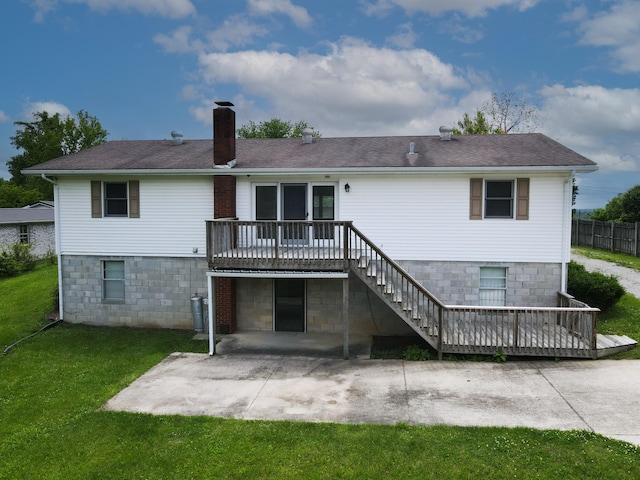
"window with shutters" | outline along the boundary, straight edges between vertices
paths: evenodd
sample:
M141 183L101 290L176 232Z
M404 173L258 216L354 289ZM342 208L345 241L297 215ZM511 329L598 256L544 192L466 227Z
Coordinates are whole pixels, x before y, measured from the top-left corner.
M139 181L115 182L111 182L91 181L91 213L93 218L112 217L120 217L139 218L140 214L139 205Z
M495 219L504 219L529 220L530 178L525 178L502 180L487 180L480 178L471 178L470 183L470 220Z

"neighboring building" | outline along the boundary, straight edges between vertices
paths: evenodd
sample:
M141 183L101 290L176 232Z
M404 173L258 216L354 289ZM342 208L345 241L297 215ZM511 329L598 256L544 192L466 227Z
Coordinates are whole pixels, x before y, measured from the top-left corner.
M40 202L36 204L21 208L0 208L0 247L7 247L16 243L24 243L33 245L32 253L40 258L48 254L55 253L55 230L54 225L55 210L52 202Z
M450 136L449 130L433 136L277 139L235 139L235 113L224 103L214 111L214 140L113 141L26 169L24 174L43 175L55 182L60 254L62 316L67 322L171 328L193 328L190 297L215 289L217 302L211 302L218 333L229 333L238 329L377 334L399 334L416 331L434 333L433 312L448 305L558 307L558 292L566 292L566 273L570 255L572 181L575 174L596 171L597 164L541 134ZM430 314L416 304L407 308L408 284L429 301ZM330 252L348 252L346 257L326 264L319 260ZM365 237L367 247L355 253L353 243ZM237 252L228 258L224 245ZM405 320L398 317L414 308ZM240 249L251 258L239 258ZM392 281L399 268L405 272Z

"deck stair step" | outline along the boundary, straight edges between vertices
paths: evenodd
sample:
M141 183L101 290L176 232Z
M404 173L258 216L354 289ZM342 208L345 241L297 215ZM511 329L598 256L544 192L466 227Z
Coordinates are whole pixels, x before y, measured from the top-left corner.
M364 269L368 267L370 262L370 261L369 257L363 255L359 257L358 262L358 268Z
M386 274L383 272L380 273L376 275L376 284L379 286L386 286Z
M386 282L384 286L383 293L387 295L392 294L396 291L396 289L395 285L391 282Z
M377 275L377 267L375 263L370 263L367 268L366 273L368 277L376 277Z

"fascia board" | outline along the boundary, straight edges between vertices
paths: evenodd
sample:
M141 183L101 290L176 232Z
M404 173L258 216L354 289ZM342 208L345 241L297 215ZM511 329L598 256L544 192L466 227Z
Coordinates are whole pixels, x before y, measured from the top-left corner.
M262 168L254 169L250 168L172 169L115 169L93 170L25 170L20 173L27 175L39 176L43 174L51 176L114 175L134 175L138 176L151 175L192 175L201 176L222 175L243 176L247 175L258 176L292 176L337 174L341 173L366 175L375 174L393 175L430 174L436 174L517 173L521 172L536 173L555 173L564 172L587 173L599 170L597 165L591 165L573 166L562 165L558 166L531 166L481 167L356 167L287 169L283 168Z

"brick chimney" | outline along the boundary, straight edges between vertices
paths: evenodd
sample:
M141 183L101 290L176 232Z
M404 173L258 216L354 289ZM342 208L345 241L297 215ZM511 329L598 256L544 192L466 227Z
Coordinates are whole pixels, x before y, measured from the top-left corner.
M214 102L219 106L213 110L214 140L214 165L224 165L228 162L235 159L236 153L235 120L235 111L230 108L234 104L226 101Z
M236 158L235 111L230 108L234 105L230 102L215 102L219 106L213 110L213 155L214 165L225 165ZM216 332L222 334L233 333L236 329L236 297L235 278L217 278L215 283L216 309ZM214 179L214 218L236 218L236 177L231 175L215 174ZM221 168L218 172L224 172Z

